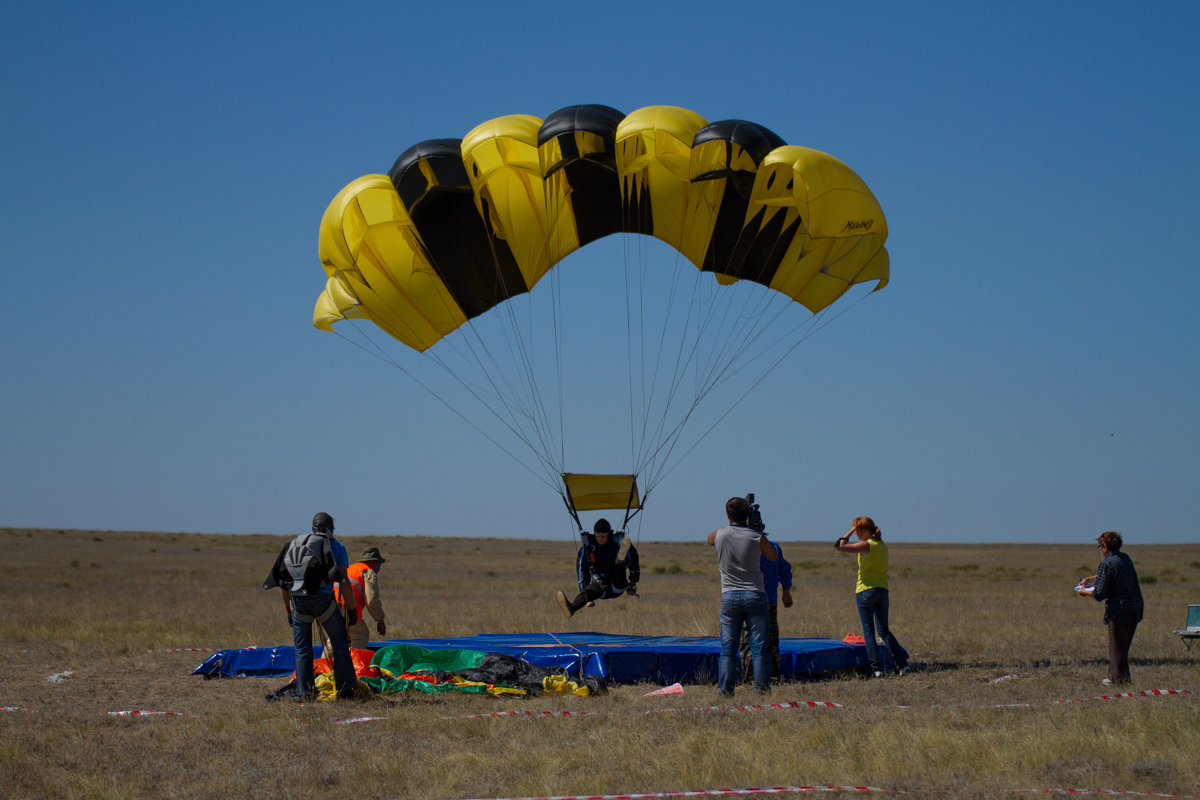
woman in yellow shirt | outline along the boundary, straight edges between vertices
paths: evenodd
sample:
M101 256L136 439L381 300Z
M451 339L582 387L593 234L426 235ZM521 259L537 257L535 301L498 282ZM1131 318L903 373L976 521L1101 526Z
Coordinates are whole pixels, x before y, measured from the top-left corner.
M856 601L871 669L874 677L884 677L884 667L876 640L877 635L888 646L897 676L908 672L908 654L891 632L888 622L889 598L887 578L888 564L888 549L881 536L881 531L870 517L856 517L850 532L836 540L834 547L840 552L856 554L858 571L856 590ZM848 539L855 534L859 540L852 543Z

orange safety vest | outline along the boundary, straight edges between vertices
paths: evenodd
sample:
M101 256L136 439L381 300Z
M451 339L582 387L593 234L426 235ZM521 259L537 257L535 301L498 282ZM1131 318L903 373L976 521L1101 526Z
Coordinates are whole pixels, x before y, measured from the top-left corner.
M357 562L347 567L347 576L349 580L354 598L355 609L359 619L362 619L363 610L366 606L365 593L365 582L363 578L363 573L371 568L364 562ZM335 584L334 589L337 602L344 604L340 596L339 586Z

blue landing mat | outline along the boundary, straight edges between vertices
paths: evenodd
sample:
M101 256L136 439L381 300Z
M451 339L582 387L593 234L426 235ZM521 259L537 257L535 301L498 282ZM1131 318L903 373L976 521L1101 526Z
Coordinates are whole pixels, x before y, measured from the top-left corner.
M716 683L720 650L719 637L625 636L592 632L564 633L481 634L462 637L371 641L372 650L391 644L407 644L431 649L444 648L463 649L513 656L542 667L562 669L572 674L596 675L612 683ZM865 645L820 638L780 638L780 670L784 679L799 680L813 677L814 673L864 668L867 662ZM210 655L193 673L209 677L287 677L294 671L294 647L281 647L223 650Z

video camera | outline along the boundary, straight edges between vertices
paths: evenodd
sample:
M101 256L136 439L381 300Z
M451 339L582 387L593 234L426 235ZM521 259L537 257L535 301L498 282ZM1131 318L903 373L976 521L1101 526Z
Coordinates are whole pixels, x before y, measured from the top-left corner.
M748 506L747 527L761 533L765 531L765 525L763 521L759 506L755 501L755 493L748 493L745 498Z

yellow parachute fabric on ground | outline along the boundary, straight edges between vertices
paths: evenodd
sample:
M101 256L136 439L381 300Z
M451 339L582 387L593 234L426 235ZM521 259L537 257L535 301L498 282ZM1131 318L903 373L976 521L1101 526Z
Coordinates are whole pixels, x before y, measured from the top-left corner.
M337 700L337 691L332 671L315 674L315 683L318 701L329 702ZM368 699L372 694L370 687L361 680L357 681L354 692L354 699Z
M548 675L543 680L543 689L545 693L554 694L570 694L580 697L586 697L590 696L590 689L585 685L581 685L571 680L563 675Z

